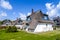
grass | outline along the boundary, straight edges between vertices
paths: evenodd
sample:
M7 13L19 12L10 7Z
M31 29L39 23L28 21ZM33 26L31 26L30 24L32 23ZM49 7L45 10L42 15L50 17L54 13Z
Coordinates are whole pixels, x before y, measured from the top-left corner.
M29 33L22 31L11 33L6 33L5 30L0 30L0 40L60 40L60 31L57 31L56 29L56 31L44 32L36 34Z

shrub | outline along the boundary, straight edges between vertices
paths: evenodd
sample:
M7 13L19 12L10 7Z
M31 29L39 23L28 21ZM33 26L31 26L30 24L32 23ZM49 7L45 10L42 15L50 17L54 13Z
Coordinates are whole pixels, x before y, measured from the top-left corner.
M9 32L17 32L17 28L14 26L9 26L6 31Z
M60 40L60 38L56 38L56 40Z
M56 40L60 40L60 34L57 34L56 36Z
M0 29L6 29L8 27L4 26L0 26Z
M14 25L12 28L12 32L17 32L17 29Z

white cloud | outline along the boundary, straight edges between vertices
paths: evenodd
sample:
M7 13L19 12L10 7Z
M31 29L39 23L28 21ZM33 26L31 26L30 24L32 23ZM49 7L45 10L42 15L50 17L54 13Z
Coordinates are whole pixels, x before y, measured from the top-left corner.
M27 16L32 15L30 14L32 13L28 12Z
M53 8L54 8L54 4L53 6L52 3L47 3L45 4L47 9L50 10Z
M19 13L19 15L22 20L26 20L26 17L30 15L32 13L28 12L27 15L22 13Z
M19 15L22 20L26 20L26 15L22 13L19 13Z
M52 18L53 17L60 16L60 1L56 6L51 3L47 3L45 4L47 9L47 10L46 14L50 15L48 16Z
M12 9L12 8L11 4L7 1L3 0L0 0L1 1L0 6L6 9Z
M7 15L7 13L5 12L1 12L0 15L0 17L6 17Z

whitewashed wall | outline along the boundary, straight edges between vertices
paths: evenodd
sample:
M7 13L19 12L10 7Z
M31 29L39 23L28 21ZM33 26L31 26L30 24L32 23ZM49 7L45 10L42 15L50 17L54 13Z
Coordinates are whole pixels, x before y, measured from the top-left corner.
M26 29L27 32L29 27L29 25Z
M40 23L39 23L35 29L34 32L41 32L52 31L53 29L52 24Z
M22 29L23 27L23 25L15 25L16 27Z

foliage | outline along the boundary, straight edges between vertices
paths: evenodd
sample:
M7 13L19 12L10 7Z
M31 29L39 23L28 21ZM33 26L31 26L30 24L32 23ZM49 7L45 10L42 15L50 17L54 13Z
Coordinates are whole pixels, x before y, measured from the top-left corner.
M4 26L0 26L0 29L6 29L8 27Z
M0 21L0 25L4 24L2 23L4 22Z
M14 26L9 26L6 31L9 32L17 32L17 28Z

